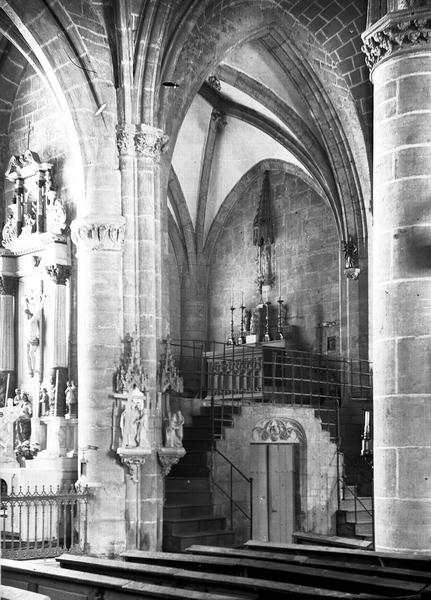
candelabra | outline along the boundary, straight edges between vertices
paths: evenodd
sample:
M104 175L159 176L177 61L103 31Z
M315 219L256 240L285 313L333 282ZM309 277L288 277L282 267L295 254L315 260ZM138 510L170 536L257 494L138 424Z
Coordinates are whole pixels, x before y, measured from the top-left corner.
M245 307L243 303L242 303L240 307L241 311L240 331L240 335L238 339L238 344L245 344L246 342L246 338L244 326L244 312L246 307Z
M230 309L231 313L230 328L230 336L227 343L230 345L235 345L236 343L234 333L234 315L235 307L231 306Z
M266 308L265 325L264 342L267 342L271 340L269 332L269 305L272 303L268 300L265 304Z
M284 336L282 330L282 306L284 302L281 298L280 296L277 302L279 306L278 309L277 334L277 339L283 340Z

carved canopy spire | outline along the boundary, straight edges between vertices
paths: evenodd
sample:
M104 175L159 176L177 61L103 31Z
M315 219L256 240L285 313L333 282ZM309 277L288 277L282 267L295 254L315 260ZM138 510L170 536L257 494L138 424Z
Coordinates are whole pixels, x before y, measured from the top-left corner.
M269 171L265 171L263 181L261 195L256 215L255 216L253 224L253 244L260 247L274 243L274 234L271 207L271 193L270 186Z

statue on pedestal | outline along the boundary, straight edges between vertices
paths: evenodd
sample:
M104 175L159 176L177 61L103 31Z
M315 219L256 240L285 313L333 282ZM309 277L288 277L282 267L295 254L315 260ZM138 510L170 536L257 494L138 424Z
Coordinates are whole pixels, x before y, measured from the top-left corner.
M21 443L26 441L30 439L31 433L31 425L32 407L31 402L27 394L24 393L21 398L17 406L19 410L17 418L15 422L15 437L16 443Z
M65 392L65 398L67 411L65 417L65 418L69 419L77 416L77 389L73 381L67 381L67 386Z
M120 418L120 428L122 436L122 446L126 448L145 447L149 447L149 415L148 400L147 396L135 388L129 397Z
M183 448L183 432L184 418L179 408L177 411L169 415L165 421L164 438L164 446L168 448Z
M50 409L50 398L46 388L42 388L40 392L39 399L39 417L49 415Z
M28 367L30 376L33 377L34 373L37 369L37 351L40 344L40 331L44 298L42 296L38 304L36 303L34 298L25 297L26 307L24 311L27 317L26 336L25 334Z

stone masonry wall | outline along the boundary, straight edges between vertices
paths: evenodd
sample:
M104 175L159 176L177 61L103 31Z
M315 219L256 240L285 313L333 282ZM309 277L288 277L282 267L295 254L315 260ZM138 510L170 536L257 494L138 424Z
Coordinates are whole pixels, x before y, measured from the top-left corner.
M255 404L242 407L240 415L235 415L233 427L225 428L223 440L217 442L217 448L249 478L251 470L250 457L250 446L252 430L261 418L282 417L297 421L303 428L306 438L306 457L304 466L306 471L306 498L301 498L301 513L299 517L300 530L329 535L335 534L337 503L337 455L335 443L330 441L328 432L322 430L320 419L316 417L313 409L262 404ZM234 473L234 500L240 504L245 512L249 513L249 486L238 474ZM224 490L229 491L229 478L230 470L228 464L216 455L215 462L215 480ZM234 512L234 527L237 532L237 543L241 543L249 539L249 523L241 514L237 508ZM229 513L229 503L221 492L214 491L215 514L228 517Z
M281 273L281 297L287 302L288 314L287 323L299 331L301 347L318 351L320 346L318 324L323 321L339 321L339 264L340 246L336 228L330 209L312 188L299 177L289 173L271 171L272 207L275 230L275 273L277 278L270 295L272 322L276 328L276 301L279 295L279 273ZM244 290L244 305L255 308L259 300L256 289L256 249L252 242L252 227L261 192L262 182L260 177L238 200L231 212L220 236L210 264L209 289L209 340L225 341L229 338L230 316L229 310L231 289L233 289L233 305L239 307L241 300L241 290ZM330 334L338 337L335 352L339 352L339 327ZM239 330L240 312L237 307L235 314L236 329Z

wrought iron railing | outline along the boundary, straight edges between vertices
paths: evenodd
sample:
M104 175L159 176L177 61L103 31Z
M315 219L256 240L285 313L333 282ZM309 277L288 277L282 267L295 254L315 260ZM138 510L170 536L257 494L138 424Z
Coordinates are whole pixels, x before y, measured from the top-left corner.
M230 510L230 528L234 529L234 508L236 508L239 512L249 523L249 539L252 539L253 507L253 478L248 477L230 460L219 450L213 445L211 460L211 475L212 485L228 499ZM239 501L235 500L234 495L234 471L244 481L248 489L248 502L249 508L248 513L241 505ZM225 464L227 464L229 469L229 479L228 490L222 487L216 480L214 475L215 467L215 456L220 456Z
M32 492L29 487L24 492L21 487L16 492L13 487L9 493L1 495L0 514L1 523L0 536L1 555L5 558L24 559L39 557L54 557L65 552L82 553L86 551L87 545L87 510L90 493L88 488L76 488L72 486L54 489L50 487L48 491L43 487L39 491L36 486Z

